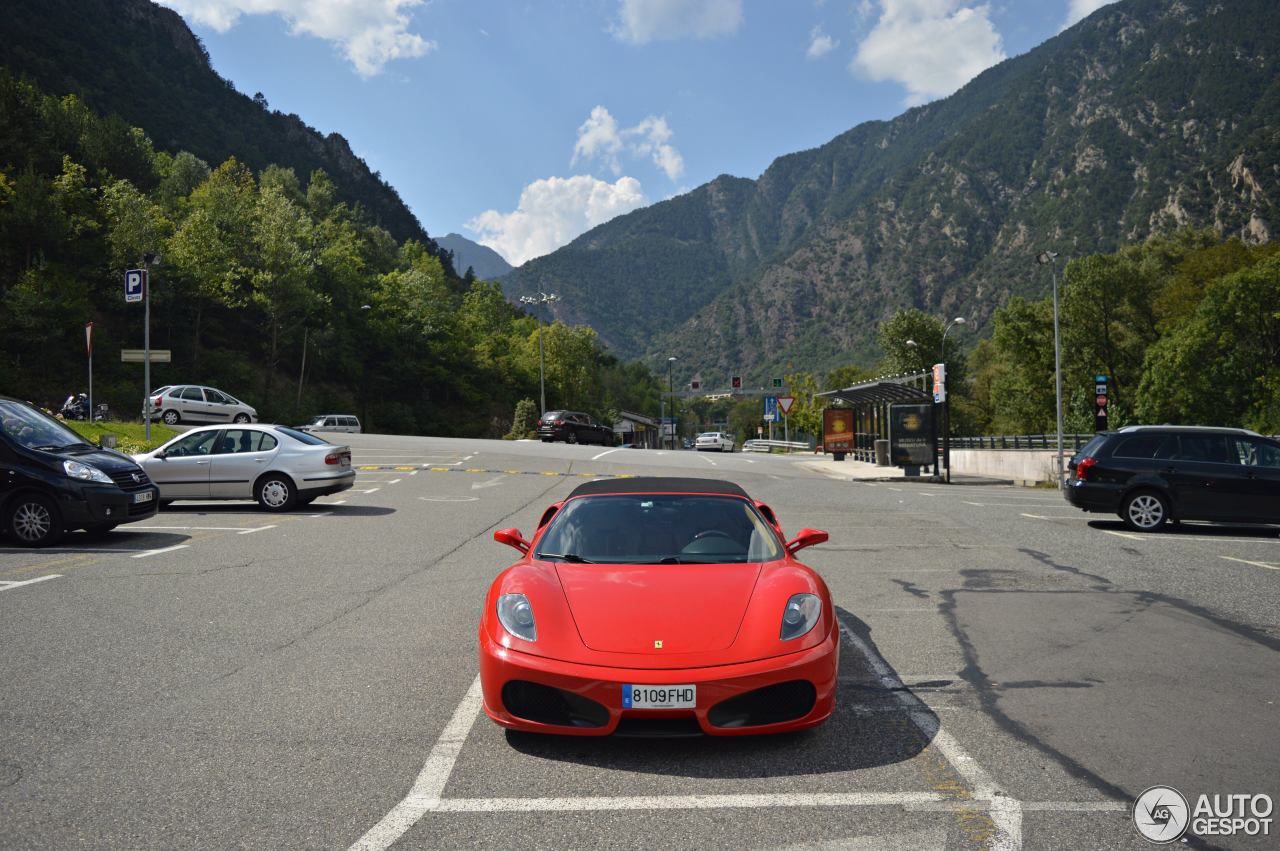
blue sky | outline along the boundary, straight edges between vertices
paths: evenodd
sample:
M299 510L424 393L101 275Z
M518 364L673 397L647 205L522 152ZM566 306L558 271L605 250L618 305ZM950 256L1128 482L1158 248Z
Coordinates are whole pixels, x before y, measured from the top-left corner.
M296 114L323 133L337 132L398 191L432 236L457 232L496 249L513 264L547 253L608 218L694 188L722 173L755 178L778 156L817 146L863 121L890 118L910 106L945 96L998 60L1024 52L1100 6L1103 0L626 0L160 0L180 12L207 46L216 70L245 94L264 93L273 109Z

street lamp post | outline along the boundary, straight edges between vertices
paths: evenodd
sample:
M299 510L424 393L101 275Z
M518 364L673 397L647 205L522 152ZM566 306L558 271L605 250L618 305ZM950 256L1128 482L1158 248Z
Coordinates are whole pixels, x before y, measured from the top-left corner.
M146 272L146 282L144 290L144 383L145 438L149 444L151 440L151 390L150 367L151 363L150 344L150 300L151 288L150 271L152 267L160 265L162 257L157 253L149 252L144 254L143 259L144 268ZM89 419L92 423L92 412Z
M545 360L543 344L541 313L535 313L538 323L540 390L540 416L545 415L546 411L545 394ZM537 296L521 296L519 300L522 304L533 305L545 305L559 300L558 295L539 292Z
M950 393L946 392L943 401L943 457L946 470L946 482L950 484L950 428L949 411ZM947 324L942 335L940 357L939 362L943 367L944 382L946 370L945 349L946 336L953 326L960 325L966 325L965 317L956 317Z
M674 397L672 378L672 371L673 365L677 358L673 356L668 358L668 395L671 401L671 408L673 423L671 448L674 448L675 429L674 424L676 417L676 409Z
M1041 265L1050 264L1053 283L1054 352L1055 358L1055 407L1057 436L1057 488L1062 489L1064 468L1063 455L1063 420L1059 317L1059 302L1056 275L1056 264L1057 252L1043 250L1037 257L1037 263Z

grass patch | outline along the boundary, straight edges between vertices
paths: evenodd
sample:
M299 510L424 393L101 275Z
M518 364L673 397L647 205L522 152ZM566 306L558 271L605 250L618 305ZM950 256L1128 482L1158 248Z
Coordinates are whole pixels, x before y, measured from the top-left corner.
M84 437L88 442L97 444L101 436L107 434L115 435L117 440L117 450L126 454L135 454L149 451L156 448L176 436L177 432L161 424L152 422L152 439L149 443L145 438L145 423L66 421L65 424Z

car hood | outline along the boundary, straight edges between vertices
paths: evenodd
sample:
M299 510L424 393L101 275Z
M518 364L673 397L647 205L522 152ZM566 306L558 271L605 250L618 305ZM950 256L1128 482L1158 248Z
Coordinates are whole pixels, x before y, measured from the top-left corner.
M125 472L136 471L139 465L130 457L121 453L109 449L79 447L63 449L52 453L69 460L73 460L96 467L109 475L116 472Z
M590 649L603 652L668 655L724 650L734 643L762 569L759 563L729 564L625 565L556 563L555 569L582 641Z

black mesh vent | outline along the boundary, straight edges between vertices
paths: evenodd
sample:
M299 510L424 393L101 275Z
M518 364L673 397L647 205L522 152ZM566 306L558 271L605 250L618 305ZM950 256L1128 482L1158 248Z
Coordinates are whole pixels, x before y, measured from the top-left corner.
M777 684L754 690L723 701L712 707L708 714L708 721L716 727L732 728L758 726L796 720L808 714L816 704L816 690L812 683L801 679Z
M522 719L550 725L577 727L601 727L607 725L609 718L607 709L600 703L573 693L545 685L527 681L513 680L505 684L502 690L502 701L508 712Z

